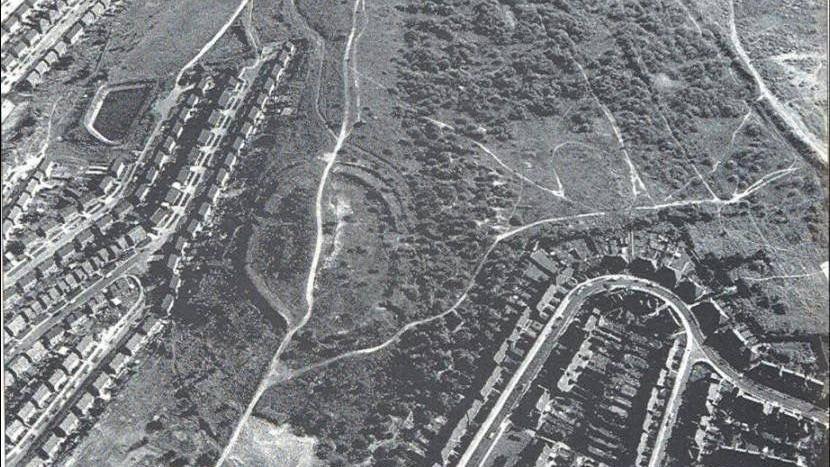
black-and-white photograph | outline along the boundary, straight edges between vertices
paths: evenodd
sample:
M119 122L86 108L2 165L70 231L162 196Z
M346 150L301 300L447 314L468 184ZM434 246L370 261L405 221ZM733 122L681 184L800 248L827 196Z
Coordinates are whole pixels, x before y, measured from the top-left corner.
M820 467L830 464L830 352L828 111L828 0L2 0L2 371L3 466L18 467Z

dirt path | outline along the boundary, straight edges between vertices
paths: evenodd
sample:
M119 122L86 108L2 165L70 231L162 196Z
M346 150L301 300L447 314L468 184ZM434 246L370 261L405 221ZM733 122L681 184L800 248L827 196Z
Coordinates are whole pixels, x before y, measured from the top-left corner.
M775 95L771 93L762 77L753 65L750 58L742 45L736 26L734 6L734 0L729 1L729 19L730 39L739 57L746 67L756 84L760 93L759 100L764 99L768 101L775 112L787 125L796 137L816 154L824 165L828 165L828 154L826 145L822 142L810 131L806 127L800 118L793 116L781 103Z
M365 0L355 0L352 15L352 27L346 43L342 66L344 93L344 112L339 133L332 150L322 156L326 163L322 173L316 194L315 209L316 239L305 290L307 306L306 312L298 323L292 324L274 355L255 392L215 465L221 467L228 458L245 425L265 391L278 380L281 373L280 358L296 333L305 326L313 314L315 285L318 268L324 245L323 220L324 212L323 197L329 176L345 141L350 135L356 119L352 104L351 86L356 84L357 76L351 64L355 54L356 37L358 29L358 9L363 7Z

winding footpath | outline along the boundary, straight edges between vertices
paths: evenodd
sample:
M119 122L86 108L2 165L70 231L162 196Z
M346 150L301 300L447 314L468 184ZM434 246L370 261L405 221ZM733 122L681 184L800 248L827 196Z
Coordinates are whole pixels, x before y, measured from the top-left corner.
M316 194L315 207L316 233L315 244L305 289L306 311L300 321L292 325L281 342L260 382L215 465L220 467L227 461L243 429L265 391L275 383L280 374L281 356L297 332L304 327L312 316L314 305L314 294L319 263L322 255L324 244L323 219L324 214L323 199L326 185L332 169L346 140L350 135L356 119L354 113L350 86L357 82L356 70L349 64L354 60L356 39L358 28L358 10L364 5L364 0L354 0L351 29L346 42L342 66L344 93L344 111L339 132L332 150L322 156L325 163Z

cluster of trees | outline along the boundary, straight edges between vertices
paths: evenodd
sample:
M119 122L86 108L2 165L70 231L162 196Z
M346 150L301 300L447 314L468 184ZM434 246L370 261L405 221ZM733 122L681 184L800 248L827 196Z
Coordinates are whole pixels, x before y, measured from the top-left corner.
M492 252L479 274L476 285L456 313L414 329L386 350L368 355L346 359L275 387L265 394L259 413L278 424L288 422L298 433L318 437L317 455L330 465L352 465L366 461L378 465L427 465L435 461L457 419L462 401L476 393L494 365L490 358L516 319L517 311L508 301L519 281L520 248L498 248Z

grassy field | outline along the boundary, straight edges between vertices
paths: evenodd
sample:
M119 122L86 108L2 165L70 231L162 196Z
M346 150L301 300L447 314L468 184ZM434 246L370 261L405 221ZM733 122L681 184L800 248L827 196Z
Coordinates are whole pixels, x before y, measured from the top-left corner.
M208 42L227 20L239 4L239 0L185 0L170 2L158 1L133 2L123 15L118 29L113 31L105 60L111 64L109 81L114 83L138 79L169 77L176 74L183 65L192 59L204 44Z
M228 436L254 388L263 368L278 345L284 326L276 315L266 308L250 287L240 283L236 273L214 268L185 280L183 297L177 301L172 319L158 347L102 414L97 426L105 433L118 433L118 438L87 436L80 445L74 456L77 465L121 466L126 465L205 465L217 456L222 447L222 440Z

